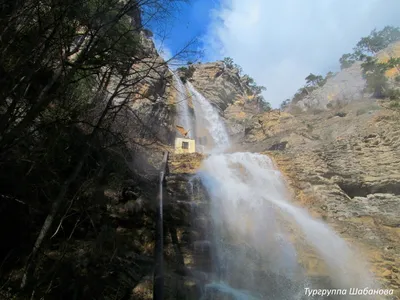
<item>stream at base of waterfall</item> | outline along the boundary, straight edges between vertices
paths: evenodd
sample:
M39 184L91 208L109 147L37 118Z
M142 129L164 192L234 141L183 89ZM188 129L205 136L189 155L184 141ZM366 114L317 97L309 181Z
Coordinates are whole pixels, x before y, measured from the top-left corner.
M213 140L213 148L196 175L209 194L209 216L212 220L211 237L211 247L213 271L209 276L209 283L204 286L202 299L254 299L291 300L312 298L317 299L348 299L356 297L360 299L379 299L379 295L354 294L356 288L376 293L379 287L356 251L352 250L349 245L323 222L313 219L305 210L290 203L290 197L280 172L276 169L268 156L254 153L223 153L229 146L229 137L224 124L217 111L204 96L199 93L189 81L186 85L192 99L197 126L204 126Z

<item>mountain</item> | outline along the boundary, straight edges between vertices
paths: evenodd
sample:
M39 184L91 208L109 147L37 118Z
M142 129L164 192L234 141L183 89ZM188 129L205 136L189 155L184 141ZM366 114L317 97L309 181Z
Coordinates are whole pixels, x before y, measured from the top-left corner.
M164 256L165 299L198 299L212 269L212 256L208 233L212 231L207 208L209 197L198 178L193 177L206 155L199 153L174 155L178 99L177 83L167 64L156 51L151 32L143 27L141 8L137 1L101 1L76 2L22 1L2 6L0 13L1 32L0 57L0 234L0 299L152 299L157 210L161 186L164 200ZM189 65L176 72L183 82L187 81L210 102L222 119L234 145L230 151L249 151L269 155L284 176L293 201L327 223L369 260L382 286L399 291L400 165L400 148L398 113L390 105L393 99L377 99L362 93L365 83L358 63L327 80L325 84L285 111L270 110L262 95L262 88L229 59L222 61ZM323 277L317 261L311 256L301 261L309 273ZM165 151L170 152L166 180L160 184L160 169ZM377 55L382 62L397 54L399 47L396 43ZM385 71L391 86L396 89L398 70L394 68ZM192 116L194 98L187 93L189 111ZM164 11L156 6L154 12Z
M399 267L396 262L400 261L399 229L400 223L400 173L400 130L398 111L390 107L391 99L375 99L371 93L364 92L366 82L362 75L361 62L357 62L327 80L325 84L300 101L291 105L286 111L276 110L261 112L246 95L245 88L236 70L227 70L222 62L193 65L193 73L188 80L216 106L231 133L239 132L234 149L238 151L250 151L269 155L283 174L296 204L307 209L316 217L329 224L346 240L360 251L371 264L373 271L384 288L394 289L396 297L400 297L399 290L400 284ZM399 56L400 42L391 45L377 54L378 62L385 62L391 57ZM391 68L384 73L395 90L399 85L395 79L399 74L398 68ZM303 262L311 272L319 272L312 258Z
M327 79L326 83L321 87L314 90L308 95L299 101L291 104L290 109L293 110L299 109L303 110L316 109L325 109L340 104L346 104L353 101L371 97L371 93L365 92L366 81L362 74L362 62L357 61L349 67L342 70L335 75ZM395 42L379 52L375 55L379 62L386 63L390 57L396 58L400 56L400 42ZM386 71L386 76L393 81L396 76L400 75L399 68L393 67Z

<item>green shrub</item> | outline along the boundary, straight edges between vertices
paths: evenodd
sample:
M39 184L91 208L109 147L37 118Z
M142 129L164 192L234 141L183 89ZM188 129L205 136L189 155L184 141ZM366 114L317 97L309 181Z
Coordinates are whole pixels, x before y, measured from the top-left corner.
M187 83L185 82L192 77L194 73L195 69L192 65L189 65L189 67L181 67L177 69L180 73L180 78L183 83Z
M400 110L400 101L391 101L390 105L389 106L391 109Z
M386 94L387 97L391 100L400 100L400 90L398 89L388 89L385 94Z
M234 63L233 59L229 57L225 57L223 60L223 61L225 65L228 69L232 69L234 67Z

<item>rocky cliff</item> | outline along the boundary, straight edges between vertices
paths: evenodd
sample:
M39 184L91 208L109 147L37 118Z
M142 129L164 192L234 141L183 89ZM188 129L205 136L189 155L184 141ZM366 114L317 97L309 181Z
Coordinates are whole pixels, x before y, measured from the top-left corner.
M332 77L328 79L324 86L313 91L307 96L296 103L292 104L289 110L294 111L297 107L302 110L317 109L327 109L338 104L342 105L350 102L359 100L365 97L367 98L372 96L364 91L366 82L362 75L361 62L356 62L351 67L344 69ZM395 42L388 47L378 52L376 56L379 62L387 62L390 57L400 57L400 42ZM386 72L386 76L392 81L396 76L400 74L398 68L391 68Z
M364 97L364 93L365 81L362 76L361 62L357 62L349 68L343 70L333 77L328 79L326 83L323 87L311 92L310 95L296 103L295 106L300 107L303 111L312 108L321 109L325 109L336 102L347 103Z
M400 171L400 133L399 116L397 112L386 108L386 100L376 100L362 92L365 85L358 63L336 75L321 88L297 105L305 109L305 112L295 111L291 113L277 110L261 113L251 106L235 71L226 70L221 62L195 66L191 81L218 109L232 131L238 130L241 134L235 150L258 152L266 154L273 158L277 166L285 176L289 188L297 205L307 208L314 217L324 220L370 263L372 269L382 286L395 290L395 299L400 299ZM379 59L384 60L393 55L400 44L395 44L379 54ZM309 271L318 273L318 264L312 259L306 259L304 263ZM387 75L390 79L397 74L397 70L388 70Z
M145 125L145 132L141 133L142 137L151 136L155 136L161 142L165 144L170 144L174 136L174 129L172 125L175 117L173 108L170 104L169 100L172 96L170 87L172 83L172 76L167 64L159 55L151 38L146 35L145 32L141 32L141 37L143 46L142 55L140 62L132 66L136 82L134 88L133 96L130 102L130 107L134 115L138 125Z
M254 98L254 95L250 88L245 76L241 76L238 69L234 67L229 68L221 61L216 62L199 64L194 64L189 66L191 73L188 79L198 91L210 101L218 110L221 116L225 120L230 134L234 139L243 138L247 122L254 115L260 112L260 106Z
M248 132L239 150L266 153L274 159L277 166L285 175L289 186L293 193L293 200L299 205L308 209L315 217L320 218L329 224L366 257L383 286L394 289L399 297L400 279L400 247L399 243L400 231L400 127L398 121L398 113L382 108L375 99L355 101L345 107L315 114L311 113L304 113L294 116L285 112L273 111L254 117L254 125Z

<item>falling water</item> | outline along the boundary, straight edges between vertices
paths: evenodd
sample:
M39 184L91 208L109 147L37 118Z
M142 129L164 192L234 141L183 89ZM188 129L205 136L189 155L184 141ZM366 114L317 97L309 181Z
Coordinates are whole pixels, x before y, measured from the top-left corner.
M184 127L188 132L188 137L190 138L194 138L194 131L192 117L190 113L188 101L188 97L186 91L186 89L180 78L174 73L173 72L173 76L176 83L177 97L176 96L177 102L176 108L177 110L177 125Z
M190 82L186 82L193 99L195 110L196 120L200 123L196 126L200 127L204 127L209 133L213 140L214 144L213 153L225 151L229 146L229 139L228 134L226 130L225 125L219 116L218 112L216 110L205 97L196 90Z
M312 218L305 210L292 204L281 175L268 156L252 153L240 153L222 154L230 145L228 134L220 117L208 100L204 97L188 81L187 86L193 98L196 117L208 131L214 142L213 154L204 160L201 169L197 175L207 190L210 198L209 212L213 223L211 241L213 253L213 270L210 282L204 286L203 299L262 299L285 300L309 299L305 289L338 289L347 293L326 297L313 296L312 299L348 299L355 296L349 295L349 288L377 288L376 284L364 265L350 248L347 243L325 224ZM369 298L365 296L357 296L361 299L379 299L376 295Z
M305 288L326 288L347 289L347 295L350 288L370 288L374 286L372 279L361 263L343 240L323 223L313 219L304 210L293 205L287 200L288 196L280 172L275 169L271 161L267 156L253 153L214 154L206 159L199 174L210 195L211 215L214 225L214 243L218 264L213 282L205 287L206 295L210 290L230 295L235 299L306 299ZM308 256L314 252L314 261L320 261L325 270L308 270L298 262L313 258ZM318 271L322 273L317 276L309 276L306 271ZM345 295L333 299L347 299Z

